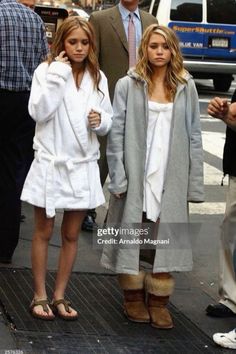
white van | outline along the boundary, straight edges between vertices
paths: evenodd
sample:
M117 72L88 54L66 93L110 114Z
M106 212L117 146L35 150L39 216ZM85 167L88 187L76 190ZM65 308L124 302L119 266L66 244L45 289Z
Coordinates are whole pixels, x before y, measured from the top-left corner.
M168 26L175 30L180 40L185 66L196 78L202 78L213 79L214 86L217 91L226 91L230 88L233 78L232 74L236 74L236 0L152 0L148 11L156 17L157 17L159 24Z

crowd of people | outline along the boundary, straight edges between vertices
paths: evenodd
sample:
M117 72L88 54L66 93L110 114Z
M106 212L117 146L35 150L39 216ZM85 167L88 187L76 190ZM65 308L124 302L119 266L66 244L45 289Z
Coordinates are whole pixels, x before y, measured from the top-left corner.
M65 293L77 253L79 232L86 217L95 214L95 209L105 202L103 188L109 169L109 184L110 198L106 223L132 228L150 226L150 237L154 240L165 241L168 237L172 247L161 247L157 244L148 252L135 243L134 235L129 236L132 247L105 245L101 260L103 266L117 273L124 300L124 313L130 321L146 322L159 329L171 329L174 324L167 306L170 297L174 290L174 278L171 273L177 271L190 271L192 267L192 255L188 232L188 202L204 202L203 155L198 94L193 79L184 67L178 39L172 29L159 25L153 16L139 9L137 0L120 0L119 4L106 10L93 12L88 22L78 16L68 16L57 30L52 46L48 49L43 22L34 11L35 0L0 0L0 43L9 41L9 45L0 47L1 70L0 85L0 100L2 121L0 159L1 172L0 233L0 263L10 263L18 242L22 200L34 206L34 230L32 244L33 299L30 305L31 316L44 320L53 320L57 315L65 320L77 320L78 313L66 298ZM224 155L224 173L230 175L225 217L222 226L222 241L220 271L220 302L207 308L207 315L223 317L236 315L234 253L235 234L234 230L236 177L232 152L236 147L236 103L231 104L217 97L210 101L208 113L212 116L223 120L227 126L226 141ZM49 241L52 235L56 212L59 208L63 211L61 230L61 245L53 299L48 299L45 284ZM214 341L220 345L236 349L236 334L234 330L228 333L218 333L213 336ZM151 272L146 272L141 268L143 256L151 265Z

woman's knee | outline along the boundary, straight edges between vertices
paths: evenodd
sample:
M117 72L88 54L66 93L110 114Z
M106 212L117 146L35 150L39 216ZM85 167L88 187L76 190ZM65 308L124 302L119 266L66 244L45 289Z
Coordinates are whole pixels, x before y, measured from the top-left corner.
M76 243L78 240L78 234L80 233L73 231L68 231L64 230L66 231L62 232L62 242L72 243Z
M41 208L35 207L35 221L34 234L34 238L37 238L45 241L49 241L51 239L53 231L54 226L54 222L55 218L50 218L49 220L46 216L46 214L45 209Z
M64 213L63 221L62 222L61 229L62 241L71 242L77 242L82 222L86 214L86 211L68 211Z
M34 233L34 237L35 239L39 239L43 241L47 241L49 242L52 236L53 232L53 225L46 225L43 227L36 227Z

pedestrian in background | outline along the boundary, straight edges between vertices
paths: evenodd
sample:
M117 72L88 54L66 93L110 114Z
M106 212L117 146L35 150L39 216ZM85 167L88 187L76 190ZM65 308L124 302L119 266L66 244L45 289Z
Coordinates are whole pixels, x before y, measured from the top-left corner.
M139 50L139 59L135 68L131 69L126 77L119 80L116 86L113 105L114 114L112 129L108 136L107 155L110 179L109 190L111 194L108 216L108 224L118 224L121 228L120 240L122 237L122 228L142 226L142 222L148 222L150 227L159 224L157 233L153 238L162 241L170 237L170 246L162 249L157 245L153 250L152 273L145 274L140 268L140 247L135 245L135 239L130 236L133 246L124 248L121 243L104 247L102 261L103 266L118 273L119 283L124 292L124 311L129 320L140 322L151 322L152 326L166 329L174 327L171 317L166 306L174 288L174 280L170 272L175 271L188 271L192 269L192 257L187 234L182 234L183 225L188 223L188 202L202 202L204 197L203 184L203 160L198 97L193 79L184 69L178 39L172 30L164 26L150 25L144 33ZM149 293L147 305L145 292Z
M45 34L44 24L39 16L30 9L14 0L0 0L0 109L1 115L0 150L0 263L10 263L19 238L21 209L20 196L25 178L33 158L33 152L32 148L34 131L35 124L30 117L28 111L28 102L33 72L38 65L45 59L48 51L48 46Z
M236 103L229 104L226 99L216 97L210 101L208 108L208 114L223 121L227 125L223 159L223 167L224 175L229 174L229 179L226 202L226 208L221 231L220 256L219 281L219 290L220 300L218 304L211 304L207 307L206 311L209 316L218 317L229 317L236 316L236 287L235 272L236 228L236 165L235 161L236 145ZM236 334L235 329L227 333L217 333L213 335L213 340L218 344L225 348L236 349ZM232 98L232 102L236 102L236 94L235 92Z
M137 52L142 36L142 34L149 25L157 23L157 19L145 11L138 8L138 0L120 0L119 4L103 11L96 11L92 13L89 20L92 24L95 30L96 36L96 49L101 70L103 70L108 79L108 83L111 100L113 100L115 86L118 80L126 75L129 68L135 65L137 60Z
M94 208L104 203L105 200L101 186L97 161L99 157L99 145L97 135L106 135L111 126L112 108L110 102L106 77L99 69L95 49L95 41L92 26L85 20L76 16L67 18L58 29L52 46L49 60L43 63L36 69L33 79L29 103L29 111L31 116L36 122L36 131L34 139L35 157L25 182L21 198L22 200L34 205L35 225L32 247L32 266L34 282L34 296L30 309L33 316L46 320L51 320L55 317L50 308L45 283L47 263L48 246L53 230L56 209L62 209L64 213L61 228L61 235L62 243L52 305L57 315L66 320L76 319L78 315L77 311L70 306L64 296L77 252L78 235L87 209Z
M26 6L32 10L36 9L35 8L35 6L36 0L18 0L18 2ZM26 218L25 215L21 214L21 222L24 222L25 218Z
M92 13L89 20L92 24L95 30L96 36L96 46L98 58L101 70L103 70L108 80L109 91L111 100L113 100L115 84L119 79L127 74L129 67L136 64L137 57L136 53L141 40L143 31L152 23L157 23L157 19L146 12L138 8L138 0L121 0L118 5L108 9L100 11L96 11ZM99 166L102 185L105 183L108 173L108 169L106 155L106 135L99 138L101 148L101 156L99 160ZM90 211L82 226L84 230L92 231L96 225L95 221L96 215L95 211Z
M214 117L222 120L227 125L226 134L226 138L223 157L223 171L224 175L229 175L229 180L226 203L226 208L221 231L219 281L219 291L220 299L218 304L210 304L206 309L207 315L215 317L227 317L236 316L236 291L235 268L235 253L236 231L235 225L236 219L236 209L235 205L236 199L236 165L235 161L236 145L236 140L235 123L233 115L236 103L233 103L230 107L226 99L216 97L210 101L208 108L208 113ZM232 102L236 101L236 94L235 92L232 98Z

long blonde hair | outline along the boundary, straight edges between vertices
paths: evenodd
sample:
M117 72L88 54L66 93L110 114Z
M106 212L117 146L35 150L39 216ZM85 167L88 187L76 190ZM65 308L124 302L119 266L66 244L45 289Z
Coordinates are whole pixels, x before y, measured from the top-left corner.
M73 30L80 28L85 32L88 37L89 41L89 52L87 57L85 60L85 66L88 70L94 82L95 88L99 90L99 83L101 78L98 61L97 57L95 53L96 48L95 47L95 36L94 31L92 26L89 22L78 16L73 16L66 18L58 29L51 47L50 54L48 58L49 65L60 53L60 52L64 50L64 43L66 39Z
M139 48L138 55L139 53L139 59L135 71L147 82L148 86L148 91L150 95L153 90L153 86L152 77L153 71L148 60L148 46L150 41L151 35L155 33L159 34L163 36L171 53L171 58L168 64L167 68L165 84L166 93L167 97L173 99L174 95L175 95L178 83L185 83L184 74L186 72L183 65L183 58L180 49L179 45L179 41L174 31L167 27L159 25L153 24L148 27L145 31L142 38Z

